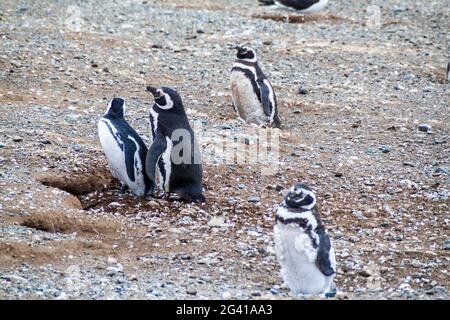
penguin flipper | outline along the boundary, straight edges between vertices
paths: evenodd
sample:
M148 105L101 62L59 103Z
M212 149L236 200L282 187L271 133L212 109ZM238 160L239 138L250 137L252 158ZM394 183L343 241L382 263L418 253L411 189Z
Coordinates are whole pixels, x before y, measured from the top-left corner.
M124 144L124 150L125 162L127 174L130 180L134 182L135 180L135 171L134 167L135 163L135 154L137 150L137 147L135 143L136 142L129 138L126 138L126 142Z
M166 141L163 135L158 131L154 140L147 153L145 163L145 170L149 179L154 183L156 183L156 169L159 159L167 147Z
M258 85L260 89L261 102L263 107L264 112L266 116L271 117L273 112L274 112L274 106L272 106L272 104L270 100L271 91L267 84L262 80L258 80Z
M320 233L319 236L320 241L316 259L315 263L319 270L326 276L330 276L334 274L335 270L332 259L334 259L334 252L331 247L330 239L326 233Z

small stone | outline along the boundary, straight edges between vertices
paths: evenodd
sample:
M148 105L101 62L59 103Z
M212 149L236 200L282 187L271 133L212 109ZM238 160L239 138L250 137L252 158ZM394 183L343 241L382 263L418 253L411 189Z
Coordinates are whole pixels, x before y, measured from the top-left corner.
M275 187L275 191L279 192L284 189L283 188L281 185L276 185Z
M260 197L258 196L252 196L248 198L248 202L252 203L256 203L260 202Z
M108 67L104 67L102 70L103 72L108 73L110 72Z
M231 299L232 296L230 292L225 292L222 294L222 298L225 300Z
M447 174L447 176L450 172L448 167L444 166L442 167L440 167L435 170L435 173L439 174L444 173L442 174Z
M343 173L339 172L335 172L335 177L342 177L343 175Z
M226 130L230 130L233 128L229 125L224 125L220 127L222 128L220 129Z
M295 151L291 153L291 156L294 157L300 157L301 155L299 152Z
M371 276L371 272L370 274L367 270L362 270L358 271L358 274L364 277L368 277L367 278Z
M450 250L450 239L447 239L443 244L444 251L445 250Z
M382 153L387 153L391 152L391 148L388 146L381 145L379 148L380 151L381 149Z
M394 88L395 90L399 91L405 89L403 87L399 85L395 85Z
M6 145L2 143L0 143L0 148L4 148Z
M300 114L301 112L301 110L299 109L294 109L292 112L295 114Z
M23 140L23 138L19 136L15 136L11 139L15 142L22 142Z
M238 188L242 190L242 189L246 189L248 187L244 184L240 184L239 183Z
M153 200L152 200L148 202L148 204L151 208L156 209L160 207L160 204L157 202Z
M188 286L186 290L186 293L190 295L195 295L193 296L197 295L197 290L196 288L192 286Z
M109 78L106 82L108 85L113 86L114 84L114 80L110 79Z
M224 217L220 216L218 216L210 219L208 223L208 226L213 227L221 227L225 226L225 221Z
M299 94L305 95L308 94L308 90L304 88L300 87L299 90Z
M46 139L41 141L40 142L40 143L46 145L51 144L51 141Z
M263 45L272 45L272 41L270 40L265 40L267 41L263 41Z
M205 31L201 29L197 29L196 32L199 34L204 34L205 32Z
M72 145L74 146L72 147L74 151L78 152L81 151L82 148L81 147L79 144L74 144L76 145Z
M431 133L432 133L432 127L430 125L426 124L422 124L418 126L418 130L422 132Z

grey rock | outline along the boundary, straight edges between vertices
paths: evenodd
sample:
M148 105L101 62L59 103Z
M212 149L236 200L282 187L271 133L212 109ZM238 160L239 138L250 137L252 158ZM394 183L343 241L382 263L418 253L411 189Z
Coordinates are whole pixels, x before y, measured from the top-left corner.
M418 130L422 132L430 133L432 132L432 128L431 125L427 124L422 124L418 126Z
M252 196L248 198L248 202L253 203L257 203L261 201L259 200L261 200L259 196Z

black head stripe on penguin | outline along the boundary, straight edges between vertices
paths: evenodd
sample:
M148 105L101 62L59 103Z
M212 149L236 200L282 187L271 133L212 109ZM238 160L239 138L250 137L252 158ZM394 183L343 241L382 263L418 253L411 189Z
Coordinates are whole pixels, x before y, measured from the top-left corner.
M113 118L123 118L124 116L126 107L125 106L125 101L121 98L114 98L110 103L110 105L107 110L106 113L107 116Z
M174 111L178 111L183 110L183 106L181 98L178 93L174 90L170 88L165 87L157 88L149 86L148 85L147 89L154 97L155 103L159 110L155 111L169 110Z
M295 208L299 208L310 209L315 206L316 201L315 196L312 190L306 185L300 183L291 188L288 194L285 198L285 202L288 207Z
M247 60L256 61L256 55L255 51L251 48L247 46L243 45L240 45L235 47L237 51L237 58L243 60Z

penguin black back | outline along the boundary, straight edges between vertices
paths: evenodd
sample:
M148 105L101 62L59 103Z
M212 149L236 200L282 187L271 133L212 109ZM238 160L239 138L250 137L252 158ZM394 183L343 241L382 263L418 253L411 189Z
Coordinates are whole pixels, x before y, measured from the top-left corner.
M164 191L169 193L173 192L178 194L186 201L197 201L204 202L205 200L202 194L202 172L201 157L199 149L195 139L194 133L190 125L180 96L175 90L165 87L160 88L148 87L146 89L154 95L155 103L150 112L150 121L152 128L154 139L147 156L146 163L147 173L151 180L156 181L156 173L159 169L160 181L160 185Z

